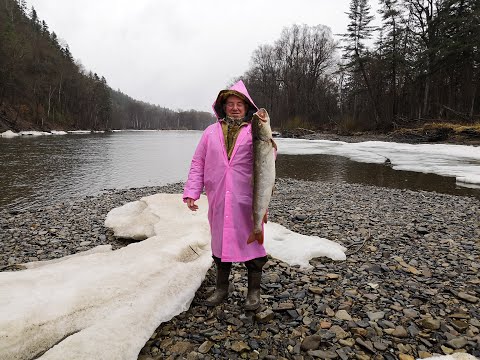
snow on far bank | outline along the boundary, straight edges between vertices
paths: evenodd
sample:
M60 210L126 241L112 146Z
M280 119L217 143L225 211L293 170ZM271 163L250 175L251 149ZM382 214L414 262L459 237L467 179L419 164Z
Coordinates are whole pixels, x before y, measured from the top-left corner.
M470 184L480 184L480 146L440 144L410 144L389 142L371 141L355 143L348 143L339 141L317 140L287 139L276 139L279 153L291 155L323 154L343 156L357 162L376 163L385 163L388 159L393 169L437 174L443 176L455 177L458 185L463 186Z
M112 210L107 216L105 224L114 229L117 236L130 237L145 240L114 251L108 246L100 246L89 251L65 258L24 264L28 270L0 273L0 359L38 358L43 360L64 359L67 353L69 359L136 359L139 352L158 325L168 320L187 309L212 263L209 226L207 219L208 204L204 195L198 202L199 210L192 213L181 200L181 194L156 194ZM306 256L318 256L320 250L328 256L339 259L345 259L344 248L334 243L316 247L312 245L304 246L308 241L317 241L291 232L277 224L270 223L266 228L266 242L268 250L292 263L297 262L304 266ZM305 247L312 247L316 253L306 254ZM296 254L288 254L293 247L298 250ZM299 247L299 241L305 242Z
M53 135L65 135L68 133L64 131L51 130L50 132L34 131L21 131L18 133L16 133L10 130L0 133L0 137L4 137L8 138L20 136L32 136Z
M64 131L51 130L51 134L54 135L67 135L67 133L68 132Z
M0 136L6 138L10 138L14 137L19 136L19 134L11 131L12 130L8 130L0 134Z
M37 131L21 131L20 130L19 135L26 136L36 136L49 135L53 135L49 132Z

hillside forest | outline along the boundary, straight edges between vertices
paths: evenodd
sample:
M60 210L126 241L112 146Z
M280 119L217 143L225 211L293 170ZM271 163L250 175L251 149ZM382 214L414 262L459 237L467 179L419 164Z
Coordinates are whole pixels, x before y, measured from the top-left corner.
M369 0L351 0L348 11L349 25L338 42L327 26L294 25L284 28L276 42L261 45L252 53L249 68L233 80L243 79L257 105L267 108L271 115L273 127L280 130L296 128L345 132L366 131L388 132L395 129L418 126L427 123L480 124L480 2L476 0L379 0L380 11L373 15ZM203 129L214 120L212 114L195 111L177 111L135 100L118 90L111 89L103 76L86 70L75 60L68 47L39 17L34 9L28 9L25 0L4 0L0 12L0 128L23 129L27 127L39 129ZM378 19L379 26L372 26L374 17Z
M86 70L72 55L67 44L59 39L55 32L50 30L46 22L41 20L34 8L28 9L26 0L3 0L0 6L0 130L65 130L82 129L97 130L120 129L202 129L215 120L212 114L193 110L185 111L177 111L136 100L118 90L111 89L104 77Z

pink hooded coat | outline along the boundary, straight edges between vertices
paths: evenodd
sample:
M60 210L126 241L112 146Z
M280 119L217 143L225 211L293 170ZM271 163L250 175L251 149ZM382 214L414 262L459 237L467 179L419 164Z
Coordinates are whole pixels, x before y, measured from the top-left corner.
M244 262L256 258L266 256L265 248L257 242L247 244L248 237L253 229L252 205L253 189L252 185L253 169L253 151L251 125L242 127L235 144L230 160L228 159L221 124L218 120L205 130L193 156L187 182L184 189L183 199L190 198L198 200L204 187L209 205L208 217L211 231L211 243L213 255L225 262ZM241 93L250 101L251 105L257 109L242 81L238 81L230 89ZM217 118L221 119L223 114L219 110L221 91L213 107Z

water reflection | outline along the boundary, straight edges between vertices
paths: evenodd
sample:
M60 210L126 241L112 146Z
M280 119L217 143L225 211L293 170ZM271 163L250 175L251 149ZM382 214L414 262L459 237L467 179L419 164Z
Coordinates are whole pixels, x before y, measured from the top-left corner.
M291 178L314 181L322 181L356 183L368 185L373 185L390 188L432 191L449 194L480 197L480 191L477 189L461 187L457 186L455 178L451 177L445 177L433 174L429 174L406 171L397 171L386 165L355 162L344 157L331 155L284 155L280 154L277 159L276 167L277 171L277 176L281 178Z

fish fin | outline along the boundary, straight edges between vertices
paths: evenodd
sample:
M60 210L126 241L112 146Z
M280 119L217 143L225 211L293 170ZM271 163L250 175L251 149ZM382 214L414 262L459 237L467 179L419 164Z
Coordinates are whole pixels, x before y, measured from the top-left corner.
M272 139L270 139L270 140L272 144L272 145L277 152L278 150L278 148L276 142Z
M262 243L263 245L264 239L263 231L257 233L256 232L252 232L249 236L248 241L247 239L247 244L250 244L256 241L259 241L257 242L261 245Z
M255 240L258 241L259 244L262 245L264 241L264 236L263 231L259 233L255 233Z

